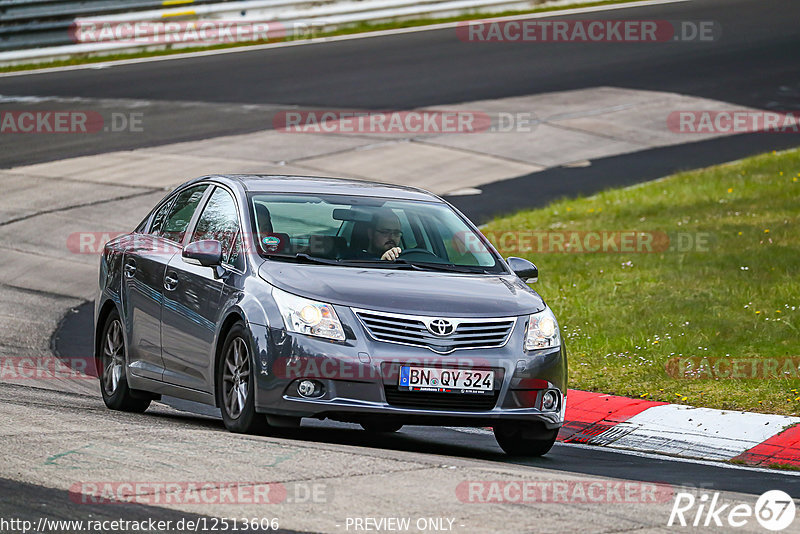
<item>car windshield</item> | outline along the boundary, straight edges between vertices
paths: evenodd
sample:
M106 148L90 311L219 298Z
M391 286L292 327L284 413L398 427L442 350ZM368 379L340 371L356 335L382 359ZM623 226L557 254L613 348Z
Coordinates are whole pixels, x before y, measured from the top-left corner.
M400 200L372 197L335 195L305 194L253 193L250 198L259 253L274 259L353 266L418 269L461 272L496 273L505 272L496 254L487 245L488 241L446 204L434 202ZM388 249L400 248L396 261L386 261L381 258Z

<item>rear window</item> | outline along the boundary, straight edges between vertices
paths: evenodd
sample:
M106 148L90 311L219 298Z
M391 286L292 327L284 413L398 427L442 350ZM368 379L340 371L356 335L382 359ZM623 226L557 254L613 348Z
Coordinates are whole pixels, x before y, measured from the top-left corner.
M182 242L187 228L208 186L209 185L205 184L189 188L178 194L171 208L168 216L159 230L155 229L156 221L154 220L154 229L152 233L178 243Z

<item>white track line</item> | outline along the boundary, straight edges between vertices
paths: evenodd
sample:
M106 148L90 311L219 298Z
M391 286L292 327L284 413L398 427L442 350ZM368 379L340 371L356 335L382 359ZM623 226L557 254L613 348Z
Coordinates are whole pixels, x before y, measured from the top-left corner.
M734 469L766 473L789 476L800 476L800 471L775 469L748 466L729 463L721 461L705 460L678 457L653 453L642 452L628 449L611 448L575 443L569 443L557 442L555 446L560 446L605 451L611 453L616 453L646 458L651 459L696 464L728 469Z
M468 21L459 21L408 28L403 28L312 39L204 51L139 58L39 69L35 70L0 73L0 77L26 76L56 72L92 69L101 69L115 66L201 57L288 47L309 45L420 32L453 28ZM477 18L473 20L509 21L560 16L652 6L667 4L687 2L692 0L645 0L640 2L587 7L510 16L506 17L493 17L489 14L484 18Z
M606 446L617 448L656 451L661 454L673 454L677 456L687 456L709 460L725 460L733 458L776 435L791 426L800 422L800 418L786 416L692 407L681 405L668 404L652 407L620 423L595 438L602 443L605 438L611 441Z
M614 454L620 454L658 460L696 464L728 469L733 469L790 476L800 476L800 471L786 470L780 470L734 464L721 461L705 460L679 457L668 455L638 451L629 449L613 448L602 446L577 443L572 443L556 442L555 446L570 447L596 451L602 451ZM478 434L492 436L492 432L488 430L476 428L458 427L445 427L445 428L459 432L471 434Z

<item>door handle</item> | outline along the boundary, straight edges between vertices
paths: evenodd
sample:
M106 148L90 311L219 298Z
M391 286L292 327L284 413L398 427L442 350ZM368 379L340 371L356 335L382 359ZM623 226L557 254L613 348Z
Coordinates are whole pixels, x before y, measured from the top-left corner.
M174 273L168 273L164 279L164 286L166 290L171 291L175 290L178 284L178 279Z
M135 275L136 271L136 265L135 261L130 261L126 262L124 266L124 274L127 278L131 278Z

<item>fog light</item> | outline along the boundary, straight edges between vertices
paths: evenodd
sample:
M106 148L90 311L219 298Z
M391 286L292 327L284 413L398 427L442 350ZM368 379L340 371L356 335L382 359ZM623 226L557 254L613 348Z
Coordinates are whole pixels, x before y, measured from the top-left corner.
M319 392L321 392L321 385L314 381L310 380L302 380L298 385L298 392L301 396L306 397L313 397L318 396Z
M542 409L548 411L554 410L557 406L558 402L558 393L553 390L548 390L543 394L542 401Z

